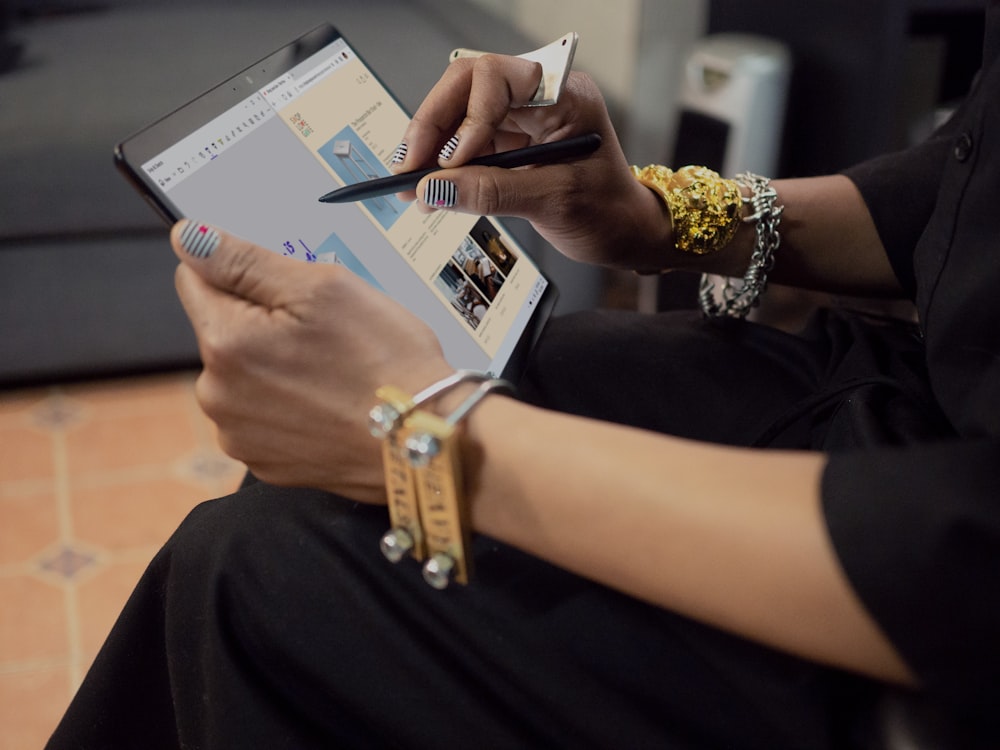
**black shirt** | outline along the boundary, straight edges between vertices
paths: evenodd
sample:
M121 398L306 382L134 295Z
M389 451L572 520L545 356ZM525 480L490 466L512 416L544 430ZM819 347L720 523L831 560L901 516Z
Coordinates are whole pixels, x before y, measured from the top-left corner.
M927 382L950 428L936 437L905 445L866 447L832 454L822 484L823 503L832 543L857 594L922 682L926 692L968 722L996 725L1000 706L1000 0L990 0L987 11L983 67L968 98L943 129L924 145L865 163L846 172L862 192L900 282L917 304Z

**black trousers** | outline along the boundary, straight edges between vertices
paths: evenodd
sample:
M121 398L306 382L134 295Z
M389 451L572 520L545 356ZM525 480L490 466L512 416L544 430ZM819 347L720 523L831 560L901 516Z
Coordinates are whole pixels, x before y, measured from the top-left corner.
M250 480L237 494L198 506L159 553L138 585L48 748L467 748L824 748L861 746L866 711L878 686L759 646L593 584L481 535L475 541L477 575L471 586L435 591L422 582L416 563L389 564L377 549L388 520L385 508L363 506L314 490L277 488ZM704 322L685 313L651 316L591 312L551 323L521 387L524 397L541 405L650 429L730 443L804 444L815 440L817 422L828 421L827 399L836 356L829 336L797 338L750 324Z

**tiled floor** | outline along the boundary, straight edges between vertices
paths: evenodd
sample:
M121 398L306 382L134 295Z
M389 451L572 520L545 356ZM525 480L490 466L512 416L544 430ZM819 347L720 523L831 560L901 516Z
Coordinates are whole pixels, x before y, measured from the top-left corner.
M145 565L191 507L204 499L233 491L242 477L242 466L218 452L211 423L201 414L194 397L194 374L185 373L32 390L0 391L0 750L40 750L64 709Z

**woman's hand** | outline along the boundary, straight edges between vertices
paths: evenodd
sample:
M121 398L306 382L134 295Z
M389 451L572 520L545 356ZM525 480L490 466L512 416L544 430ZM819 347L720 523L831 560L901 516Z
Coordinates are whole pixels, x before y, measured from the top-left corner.
M403 172L437 164L448 171L423 178L415 193L428 211L443 207L476 214L517 216L528 219L545 238L564 254L578 260L629 269L663 269L666 249L672 247L670 219L661 202L633 178L613 128L603 98L593 81L585 74L571 73L556 106L525 107L540 82L541 66L513 56L487 55L454 60L419 108L405 134L399 154L406 154L393 168ZM603 137L602 145L592 156L576 161L511 170L485 167L461 167L468 159L490 153L557 140L594 131ZM445 180L454 186L455 205L427 206L426 191L432 180Z
M274 484L318 487L364 502L385 502L379 443L367 432L367 413L375 401L375 388L389 383L413 393L450 373L434 334L421 321L343 267L290 260L215 229L183 220L172 229L171 242L181 262L176 274L177 291L195 330L204 366L195 390L204 411L218 425L220 446L229 454L246 463L258 478Z

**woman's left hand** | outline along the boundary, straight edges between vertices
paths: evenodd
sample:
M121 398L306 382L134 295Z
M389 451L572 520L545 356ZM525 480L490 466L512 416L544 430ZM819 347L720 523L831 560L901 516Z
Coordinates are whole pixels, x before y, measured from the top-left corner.
M171 242L181 262L176 274L176 286L183 305L193 325L204 367L195 389L203 410L218 425L220 446L231 456L244 462L259 479L274 484L322 488L363 502L386 502L379 444L367 431L367 413L374 404L376 387L390 383L412 393L450 373L435 335L421 320L341 266L308 264L286 258L208 226L182 220L172 229Z

